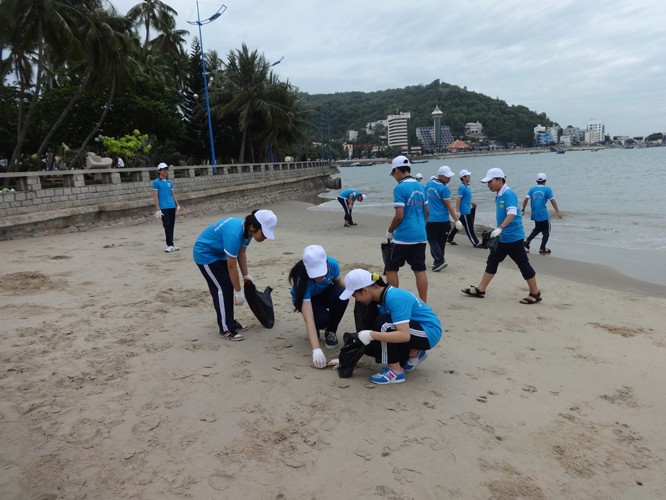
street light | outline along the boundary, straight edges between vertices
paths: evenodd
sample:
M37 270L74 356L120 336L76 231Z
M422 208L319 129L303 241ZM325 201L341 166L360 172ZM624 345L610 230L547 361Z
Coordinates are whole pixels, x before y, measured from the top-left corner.
M187 21L189 24L198 25L201 51L201 55L205 100L207 113L211 154L212 165L216 165L216 160L213 135L212 124L210 109L206 70L205 65L204 48L203 44L201 26L212 22L221 16L227 9L226 5L222 4L219 8L213 15L206 19L202 20L200 18L198 0L197 1L197 21Z

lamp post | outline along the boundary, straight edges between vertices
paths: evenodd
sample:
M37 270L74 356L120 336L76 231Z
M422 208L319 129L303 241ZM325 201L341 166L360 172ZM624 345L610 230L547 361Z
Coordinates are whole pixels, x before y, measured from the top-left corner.
M205 95L205 101L207 114L212 165L216 165L216 160L213 135L211 115L210 111L209 96L205 63L204 50L201 26L212 22L222 15L227 9L226 5L222 4L216 12L211 16L203 20L200 19L198 0L197 1L197 21L186 21L190 24L197 25L199 30L199 38L201 50L201 55L203 79Z

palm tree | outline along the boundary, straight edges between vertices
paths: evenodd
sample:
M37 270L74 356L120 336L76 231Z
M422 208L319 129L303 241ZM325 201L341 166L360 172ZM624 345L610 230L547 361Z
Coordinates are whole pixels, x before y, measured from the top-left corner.
M145 26L144 50L147 50L150 40L150 28L152 27L159 31L165 32L170 25L170 20L171 22L178 12L168 5L159 0L143 0L142 2L134 6L127 12L126 17L132 22L136 24L141 23Z

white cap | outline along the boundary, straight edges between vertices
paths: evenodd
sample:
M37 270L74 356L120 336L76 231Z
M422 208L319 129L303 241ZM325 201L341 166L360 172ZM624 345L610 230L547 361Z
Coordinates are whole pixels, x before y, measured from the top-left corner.
M158 164L157 169L158 171L162 169L167 169L169 168L167 164L163 162L162 162Z
M539 173L536 178L537 183L538 182L545 181L547 180L547 178L545 173Z
M363 193L362 193L359 198L359 201L363 202L364 201L367 199L367 195Z
M473 173L465 169L462 169L459 174L459 177L464 177L472 174Z
M503 171L499 168L492 168L487 171L486 176L479 182L486 183L495 178L506 178L506 177Z
M323 247L319 245L310 245L303 250L303 261L309 278L325 277L328 271L327 255Z
M447 166L440 166L438 170L438 176L450 177L454 177L454 172Z
M339 297L342 300L346 300L352 296L352 294L358 290L371 285L375 283L370 272L363 269L354 269L347 274L344 279L345 289Z
M416 179L423 179L423 177L422 173L417 173L415 176Z
M390 173L391 175L395 169L399 167L411 167L411 163L409 159L405 156L403 155L399 155L392 160L392 167Z
M277 218L275 214L270 210L259 210L254 213L256 219L261 225L262 232L266 238L274 240L274 230L276 226L277 222Z

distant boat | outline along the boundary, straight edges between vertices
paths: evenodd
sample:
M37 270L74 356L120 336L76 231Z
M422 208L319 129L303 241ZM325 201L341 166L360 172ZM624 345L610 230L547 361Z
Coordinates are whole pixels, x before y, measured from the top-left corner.
M565 154L566 151L563 149L559 149L555 151L557 155L558 154Z
M429 161L427 160L412 160L411 163L414 164L422 163L426 163Z

